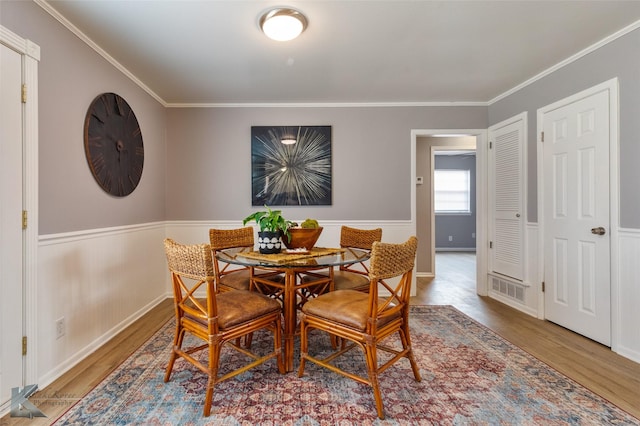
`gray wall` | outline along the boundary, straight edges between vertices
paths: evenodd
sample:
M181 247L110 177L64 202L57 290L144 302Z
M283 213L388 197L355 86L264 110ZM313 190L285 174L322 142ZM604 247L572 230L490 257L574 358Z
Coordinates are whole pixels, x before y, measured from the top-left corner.
M250 128L254 125L332 125L333 205L328 207L283 207L286 217L313 217L319 220L411 220L410 192L413 179L410 175L411 159L411 129L438 128L486 128L486 107L365 107L283 108L214 108L170 109L167 114L167 220L230 220L242 218L255 208L251 207Z
M287 208L287 215L294 217L312 216L322 220L410 220L410 133L415 128L485 128L487 124L487 107L429 107L279 108L204 108L166 109L33 2L0 1L0 24L41 46L42 57L39 65L40 145L39 186L40 234L49 234L165 220L239 220L252 210L250 199L250 129L252 125L331 125L333 133L333 206ZM108 195L94 181L85 158L82 133L86 111L92 100L101 92L115 92L124 97L135 111L143 132L145 151L144 171L138 188L128 197L119 198Z
M622 228L640 228L640 199L637 188L640 181L640 170L637 166L640 156L640 30L635 30L598 49L495 103L489 107L489 124L493 125L524 111L528 111L528 168L529 172L527 210L527 221L537 222L536 148L537 109L615 77L619 78L619 105L620 169L611 171L620 175L620 224Z
M474 153L473 155L438 155L434 156L434 169L470 170L471 215L464 215L436 214L435 219L435 246L436 250L457 249L467 249L472 248L475 252L476 242L476 238L471 236L476 234L476 157ZM454 240L449 242L449 236Z
M39 93L39 234L48 234L158 221L165 219L165 108L32 1L0 1L0 24L41 47L41 59L38 66ZM134 110L142 130L145 152L145 160L142 178L137 189L128 197L120 198L109 195L100 188L91 173L85 157L83 135L84 121L87 109L94 98L104 92L115 92L124 97Z
M529 114L527 222L537 222L536 161L536 112L538 108L614 77L620 80L620 214L622 228L640 228L640 201L636 188L639 179L636 164L640 156L640 54L640 29L628 34L487 107L315 108L245 108L165 109L33 2L21 1L0 1L0 24L40 45L42 56L39 65L39 128L40 144L39 187L40 233L45 234L165 220L214 219L233 219L243 217L250 208L250 126L255 125L333 125L333 158L334 198L332 207L291 208L291 216L314 216L320 219L406 220L410 219L409 152L410 129L422 128L484 128L526 110ZM112 197L101 190L91 175L85 159L82 132L86 109L95 96L106 91L118 92L133 106L142 128L145 146L145 165L141 183L134 193L124 198Z

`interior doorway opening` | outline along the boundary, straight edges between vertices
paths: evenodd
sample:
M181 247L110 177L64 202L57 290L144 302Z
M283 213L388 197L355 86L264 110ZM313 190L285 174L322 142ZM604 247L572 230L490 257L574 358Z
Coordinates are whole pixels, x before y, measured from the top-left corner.
M487 283L487 226L486 222L487 214L487 129L422 129L411 131L411 161L412 185L411 190L412 222L415 227L415 233L420 241L416 264L416 277L435 277L436 264L435 259L435 241L433 205L433 152L448 150L470 150L476 152L476 245L476 293L484 297L488 294Z
M425 242L419 246L417 260L417 276L435 276L436 232L437 234L434 193L434 175L436 167L436 156L451 156L444 159L445 163L452 158L456 157L463 152L476 152L476 137L472 135L433 134L418 137L416 143L416 234L419 240Z

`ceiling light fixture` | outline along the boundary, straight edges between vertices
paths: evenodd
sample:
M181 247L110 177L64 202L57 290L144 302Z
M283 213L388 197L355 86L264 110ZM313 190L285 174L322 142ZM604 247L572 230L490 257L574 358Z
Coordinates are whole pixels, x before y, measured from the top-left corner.
M268 11L260 17L259 25L263 32L270 38L277 41L288 41L296 38L307 28L307 18L300 12L291 8L276 8Z

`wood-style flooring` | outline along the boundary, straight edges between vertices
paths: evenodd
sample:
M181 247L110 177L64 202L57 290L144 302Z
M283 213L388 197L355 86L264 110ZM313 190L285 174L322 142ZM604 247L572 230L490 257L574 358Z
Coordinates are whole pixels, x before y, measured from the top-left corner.
M501 336L572 379L640 419L640 364L618 355L609 348L550 322L538 319L507 306L502 303L488 297L481 297L476 294L475 266L475 253L441 252L436 255L436 278L417 278L417 296L412 299L413 304L451 305L483 324Z
M451 305L493 330L503 337L584 386L640 419L640 364L617 355L608 348L554 324L534 318L487 297L479 297L475 291L475 255L471 253L438 253L436 257L436 278L418 278L417 296L412 298L412 304ZM20 419L7 416L0 419L0 425L44 425L49 424L101 381L139 346L156 332L173 314L172 300L165 300L147 314L46 388L30 398L49 418Z

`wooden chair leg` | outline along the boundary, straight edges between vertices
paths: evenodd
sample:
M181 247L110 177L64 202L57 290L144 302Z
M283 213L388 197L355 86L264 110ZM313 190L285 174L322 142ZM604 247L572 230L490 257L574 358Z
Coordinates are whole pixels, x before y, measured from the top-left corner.
M378 380L377 357L377 350L375 341L366 343L365 347L367 368L370 382L373 392L378 416L382 421L385 418L383 404Z
M249 349L251 348L253 333L250 333L245 336L245 348Z
M332 349L337 349L337 346L339 338L336 336L332 334L330 334L330 340Z
M169 362L167 366L164 378L164 383L169 382L172 371L174 363L176 358L176 354L174 350L173 349L171 354Z
M410 363L414 376L415 380L419 382L421 381L421 377L418 366L413 353L411 346L410 334L409 333L408 326L405 325L399 330L401 341L403 345L403 349L411 348L407 353L406 357L407 357Z
M218 370L221 349L221 345L219 344L210 344L209 351L209 375L207 383L204 406L203 413L205 417L209 417L210 415L214 388L216 381Z
M304 313L303 317L300 322L300 353L301 351L300 364L298 373L298 377L302 377L304 373L305 364L308 348L307 332L308 333L307 325L304 319Z
M213 391L215 383L215 382L214 378L210 376L208 379L207 385L204 405L203 414L206 418L210 416L212 401Z
M166 370L164 378L164 382L169 382L170 378L175 361L177 357L176 348L181 348L184 335L184 330L181 330L179 324L176 328L176 333L174 339L174 344Z
M342 338L338 336L331 334L330 333L330 338L332 349L336 350L337 348L338 350L338 343L340 343L340 350L344 350L346 346L347 342L347 339Z
M273 334L274 340L274 350L278 356L276 357L278 368L280 374L286 374L286 370L285 368L283 355L282 344L282 334L281 323L278 317L278 319L274 321L273 330L274 336Z

